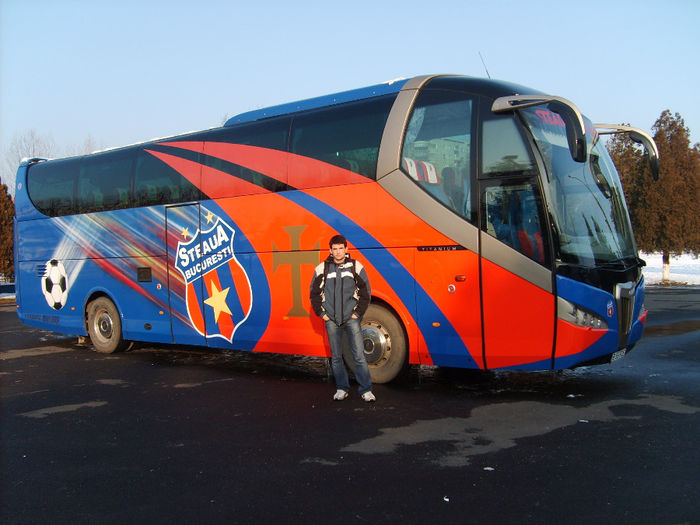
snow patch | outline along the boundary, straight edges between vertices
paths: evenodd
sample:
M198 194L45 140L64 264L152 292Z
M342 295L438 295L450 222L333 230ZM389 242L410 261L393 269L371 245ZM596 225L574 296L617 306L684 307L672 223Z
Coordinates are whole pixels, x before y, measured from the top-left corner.
M679 256L672 256L670 259L670 278L673 283L700 286L700 258L692 254L684 254ZM661 284L663 277L662 253L640 253L640 257L647 262L647 266L643 268L643 272L646 284Z

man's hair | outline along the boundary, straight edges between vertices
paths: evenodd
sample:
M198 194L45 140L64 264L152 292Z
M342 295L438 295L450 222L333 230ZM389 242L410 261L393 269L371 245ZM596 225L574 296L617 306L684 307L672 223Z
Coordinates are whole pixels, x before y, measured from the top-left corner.
M345 237L343 235L337 234L332 237L329 242L329 249L330 247L331 249L334 244L343 244L346 248L347 246L347 241Z

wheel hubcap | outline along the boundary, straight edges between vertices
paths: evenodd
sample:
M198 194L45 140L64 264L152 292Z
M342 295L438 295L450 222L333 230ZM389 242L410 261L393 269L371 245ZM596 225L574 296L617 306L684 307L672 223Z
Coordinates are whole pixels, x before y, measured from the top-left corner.
M98 316L96 320L96 327L99 334L102 338L106 339L110 339L113 334L113 326L111 317L109 316L107 312L101 312Z
M373 321L370 321L362 327L363 342L365 355L368 365L379 366L389 359L391 348L391 340L388 331L381 325Z

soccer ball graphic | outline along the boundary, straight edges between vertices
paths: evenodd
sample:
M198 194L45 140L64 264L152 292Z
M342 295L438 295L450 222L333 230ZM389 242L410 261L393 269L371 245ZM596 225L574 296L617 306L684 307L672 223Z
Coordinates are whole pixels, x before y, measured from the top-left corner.
M68 280L66 271L62 263L59 260L53 259L47 262L45 274L42 278L42 289L46 300L49 306L56 310L60 310L66 304L68 293Z

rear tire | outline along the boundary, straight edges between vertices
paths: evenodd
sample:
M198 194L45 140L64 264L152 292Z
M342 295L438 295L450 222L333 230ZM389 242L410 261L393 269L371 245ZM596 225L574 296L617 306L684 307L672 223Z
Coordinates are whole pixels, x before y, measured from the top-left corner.
M87 305L87 325L88 331L92 344L96 351L109 354L123 350L128 346L128 341L124 341L122 331L120 314L112 301L105 297L99 297Z
M371 304L362 319L361 323L365 356L373 382L378 384L390 382L404 373L408 367L408 356L406 338L401 323L393 313L383 306ZM355 366L347 339L343 341L343 354L345 362L354 374Z

